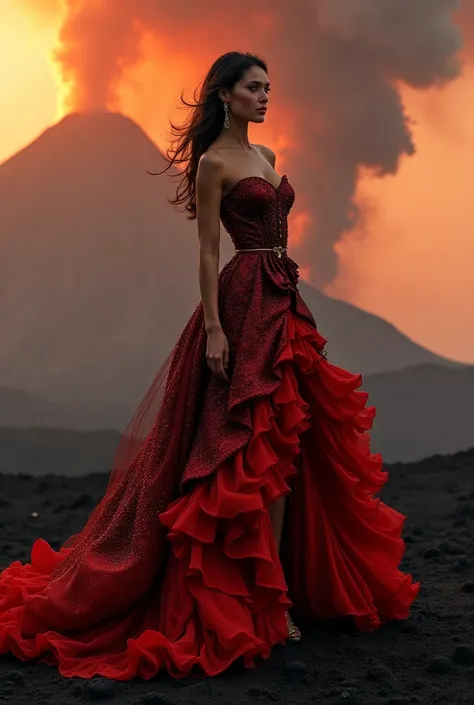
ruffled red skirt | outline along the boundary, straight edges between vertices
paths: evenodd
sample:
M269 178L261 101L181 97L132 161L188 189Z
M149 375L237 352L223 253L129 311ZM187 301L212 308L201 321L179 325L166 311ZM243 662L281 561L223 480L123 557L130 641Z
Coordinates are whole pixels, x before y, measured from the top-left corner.
M258 657L268 657L273 647L287 638L285 611L294 604L296 614L312 619L350 616L360 629L372 630L386 620L406 618L420 586L397 569L405 547L400 535L405 517L373 497L386 481L379 456L370 454L367 432L371 425L375 410L366 407L367 395L357 390L362 379L331 364L320 355L321 338L315 328L289 310L287 324L287 343L274 364L281 369L281 383L273 394L255 399L251 406L252 430L250 441L209 476L196 482L158 516L167 533L168 551L162 574L147 593L125 610L93 625L71 630L67 622L48 626L38 612L39 600L51 582L53 572L68 555L68 548L55 553L43 539L34 543L30 564L13 563L2 573L0 583L0 653L11 652L23 660L36 658L57 665L62 675L88 677L98 674L119 680L150 679L163 669L176 678L192 674L217 675L239 658L250 668ZM274 500L288 494L284 544L280 558L276 552L268 508ZM92 586L83 584L84 597Z

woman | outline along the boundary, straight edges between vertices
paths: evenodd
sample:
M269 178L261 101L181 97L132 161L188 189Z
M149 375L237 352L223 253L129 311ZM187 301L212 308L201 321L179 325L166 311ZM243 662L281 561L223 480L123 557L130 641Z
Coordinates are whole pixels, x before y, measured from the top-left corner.
M70 538L58 553L40 538L32 548L31 564L14 563L3 572L0 584L0 652L10 651L22 659L42 658L68 676L152 679L163 667L174 677L218 674L239 658L250 667L257 657L268 657L273 645L301 637L287 610L309 619L350 617L359 629L372 630L386 620L406 618L419 586L397 569L405 546L400 537L404 517L372 497L386 481L379 456L370 454L367 435L375 410L365 407L367 395L356 390L362 379L329 363L324 354L324 340L298 290L298 269L287 253L287 217L296 196L286 176L277 176L273 151L248 142L248 122L262 123L268 106L270 88L265 63L254 55L231 52L219 58L211 67L188 123L178 131L177 145L170 162L187 164L174 204L182 203L197 221L200 243L199 279L203 297L132 420L119 446L107 491L80 534ZM218 275L220 219L237 247L235 255Z

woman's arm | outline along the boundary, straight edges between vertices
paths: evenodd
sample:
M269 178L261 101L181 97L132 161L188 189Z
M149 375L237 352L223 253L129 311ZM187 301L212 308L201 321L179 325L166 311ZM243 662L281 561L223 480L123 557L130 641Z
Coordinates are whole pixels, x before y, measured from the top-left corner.
M220 377L227 380L225 369L228 365L229 352L227 340L222 329L219 317L218 300L219 249L220 241L220 209L224 168L224 164L222 158L214 152L206 152L200 159L198 166L196 178L196 203L199 245L199 282L203 307L206 330L208 337L207 356L207 362L212 371Z

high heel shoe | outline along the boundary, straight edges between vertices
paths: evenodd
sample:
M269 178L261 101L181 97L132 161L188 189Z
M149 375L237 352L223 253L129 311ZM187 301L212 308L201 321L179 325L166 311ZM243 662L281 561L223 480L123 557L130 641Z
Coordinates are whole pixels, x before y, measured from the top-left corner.
M288 628L288 635L287 640L291 642L300 642L302 634L298 627L294 623L288 611L285 612Z

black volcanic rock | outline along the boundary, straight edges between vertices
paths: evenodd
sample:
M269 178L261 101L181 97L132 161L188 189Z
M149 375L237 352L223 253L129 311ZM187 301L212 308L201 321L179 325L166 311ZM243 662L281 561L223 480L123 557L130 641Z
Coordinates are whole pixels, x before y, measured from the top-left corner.
M455 662L459 664L466 665L470 665L474 663L474 650L472 646L464 644L457 646L454 652L452 657Z
M416 542L407 546L404 560L410 563L414 579L421 581L420 594L407 621L386 623L374 633L360 633L345 622L298 623L303 638L298 644L276 647L268 660L259 661L254 669L246 670L241 663L215 678L201 680L191 677L179 681L162 675L148 682L137 680L110 684L99 677L86 684L80 679L61 678L56 669L35 662L23 663L10 656L0 657L0 699L20 705L58 705L99 700L126 705L153 704L195 705L259 703L372 703L379 705L414 703L421 705L448 702L458 705L470 705L472 698L474 627L472 616L472 592L474 584L474 565L467 564L463 574L451 570L451 562L462 559L457 553L441 552L437 546L466 545L466 556L469 560L469 538L464 536L465 527L454 527L453 514L460 505L456 495L471 494L474 469L473 449L450 456L435 456L416 463L387 466L391 479L380 495L383 502L391 495L399 496L393 506L408 516L407 529L416 536ZM9 545L8 553L0 550L1 568L17 559L27 562L32 542L40 536L57 547L82 527L90 511L89 497L97 503L105 491L108 478L104 473L71 478L49 475L39 479L0 474L0 495L9 501L0 511L1 542ZM36 520L28 518L46 498L49 502ZM422 556L432 546L439 551L439 559L426 559ZM445 487L449 482L457 487L456 494L447 493ZM54 509L65 508L55 515ZM77 509L69 509L77 501Z
M435 656L426 667L427 672L433 674L437 675L451 672L453 668L451 661L445 656Z

